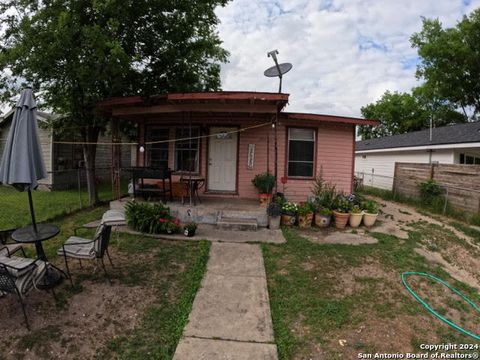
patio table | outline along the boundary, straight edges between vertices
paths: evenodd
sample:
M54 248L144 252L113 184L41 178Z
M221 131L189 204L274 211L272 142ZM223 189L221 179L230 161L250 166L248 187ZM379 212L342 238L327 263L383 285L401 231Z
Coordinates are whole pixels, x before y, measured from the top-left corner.
M201 202L198 191L200 189L204 186L205 182L205 178L200 176L186 176L180 178L180 182L182 182L186 184L187 188L187 194L193 199L194 203L194 205L196 205L196 201L197 199L200 204ZM182 204L185 204L185 195L184 197L182 193Z
M65 272L52 264L48 262L45 252L43 248L42 242L50 239L56 236L60 233L60 229L56 225L50 224L42 224L37 224L37 230L31 225L15 230L11 235L12 239L18 243L33 243L35 246L38 259L45 261L47 265L46 273L41 282L37 284L39 288L51 288L58 284L62 281L61 273L66 277Z

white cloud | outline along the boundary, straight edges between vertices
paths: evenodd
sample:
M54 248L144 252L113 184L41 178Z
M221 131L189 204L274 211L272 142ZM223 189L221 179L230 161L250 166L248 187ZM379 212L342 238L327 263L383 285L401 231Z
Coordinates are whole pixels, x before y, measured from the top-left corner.
M274 64L266 55L269 50L278 49L280 62L292 62L294 67L284 78L283 92L291 93L289 111L311 112L350 116L360 116L360 107L378 99L387 90L408 91L416 84L415 73L417 53L410 45L409 39L413 32L421 30L421 17L439 18L445 26L453 26L467 13L480 6L480 0L334 0L311 1L301 0L254 1L250 0L234 0L216 11L221 21L219 29L225 47L230 53L230 63L222 66L222 85L224 90L278 91L278 79L264 78L263 71Z

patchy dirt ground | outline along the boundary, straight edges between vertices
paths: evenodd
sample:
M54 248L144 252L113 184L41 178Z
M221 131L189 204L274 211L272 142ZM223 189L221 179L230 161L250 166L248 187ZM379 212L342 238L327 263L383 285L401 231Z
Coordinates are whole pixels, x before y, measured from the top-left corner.
M443 267L454 278L480 290L480 247L474 239L450 225L451 219L439 216L435 218L418 213L413 207L376 198L381 205L380 224L373 227L371 231L395 235L400 238L408 238L408 231L420 231L423 235L418 245L417 253L421 254L429 261L437 263Z
M66 280L55 290L60 303L55 302L53 294L33 289L25 298L27 314L30 323L31 331L26 330L20 304L14 295L4 296L0 310L2 341L0 348L0 359L86 359L94 357L98 349L102 348L109 341L135 327L146 308L154 300L154 293L146 286L127 286L114 279L111 285L100 275L98 280L83 280L80 288L76 287L75 294L65 295L70 291L70 283ZM82 274L93 274L93 266L85 263L82 269L73 261L71 270L75 278ZM125 256L114 251L112 255L117 269L107 268L113 275L122 268ZM60 300L70 295L65 304Z
M338 244L351 245L374 244L378 242L378 240L368 234L368 231L364 228L353 229L347 228L344 230L335 229L333 226L325 229L319 229L315 227L311 227L313 228L298 229L299 234L304 237L315 243L322 244Z
M401 280L401 274L406 271L421 271L438 275L478 303L480 286L480 253L478 237L454 223L452 219L421 214L412 207L387 201L376 199L381 205L381 213L376 225L371 228L347 229L342 231L332 228L326 229L285 229L284 234L288 240L286 244L276 248L265 246L264 252L274 321L281 357L296 359L356 359L360 353L373 354L377 352L393 353L421 352L420 344L437 344L445 342L462 343L475 341L442 322L429 313L405 289ZM480 314L458 296L442 285L414 276L409 278L410 286L439 313L472 333L480 334ZM359 245L355 246L338 246L334 245Z

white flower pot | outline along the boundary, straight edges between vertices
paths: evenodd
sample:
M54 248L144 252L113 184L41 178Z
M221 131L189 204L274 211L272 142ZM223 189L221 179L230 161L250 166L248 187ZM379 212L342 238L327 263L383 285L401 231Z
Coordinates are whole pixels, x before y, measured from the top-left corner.
M365 226L370 227L374 225L378 216L378 212L377 214L373 214L367 213L365 212L363 216L363 222Z
M363 211L362 213L350 213L349 221L349 225L353 228L355 228L359 227L362 221L362 219L364 215Z

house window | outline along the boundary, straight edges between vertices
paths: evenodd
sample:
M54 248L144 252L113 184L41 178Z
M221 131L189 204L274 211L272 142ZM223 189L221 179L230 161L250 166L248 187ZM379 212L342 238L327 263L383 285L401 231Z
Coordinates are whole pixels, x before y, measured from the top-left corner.
M193 127L191 128L177 128L175 134L175 139L190 139L188 140L177 140L175 143L175 171L186 172L192 172L199 173L199 151L200 139L198 139L199 133L199 127Z
M464 164L471 165L475 164L476 165L480 165L480 156L470 154L466 153L460 153L459 160L460 164Z
M154 127L148 129L147 134L147 142L164 141L160 143L156 143L147 145L147 155L148 163L150 167L159 168L168 168L168 142L165 141L169 139L169 128L162 128Z
M315 130L313 129L290 128L288 132L288 176L295 177L313 177L314 173L315 139Z

